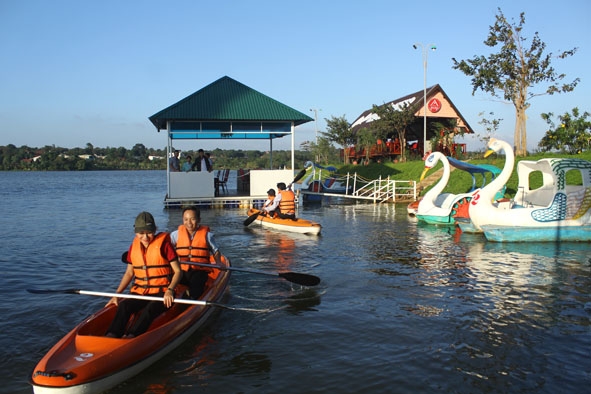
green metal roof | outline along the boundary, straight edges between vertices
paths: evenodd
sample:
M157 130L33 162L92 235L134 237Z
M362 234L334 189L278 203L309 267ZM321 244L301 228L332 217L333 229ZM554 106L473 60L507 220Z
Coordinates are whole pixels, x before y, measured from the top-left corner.
M167 129L167 123L171 122L171 139L215 139L222 138L245 139L255 138L260 139L279 138L291 133L291 123L295 126L315 120L310 117L271 98L229 77L225 76L185 98L149 117L158 130Z

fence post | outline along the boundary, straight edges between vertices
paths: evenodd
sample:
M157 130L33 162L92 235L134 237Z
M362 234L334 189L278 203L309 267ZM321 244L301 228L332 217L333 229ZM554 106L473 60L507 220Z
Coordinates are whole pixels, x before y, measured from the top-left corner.
M347 176L346 185L345 194L348 195L349 177L349 173L348 171Z

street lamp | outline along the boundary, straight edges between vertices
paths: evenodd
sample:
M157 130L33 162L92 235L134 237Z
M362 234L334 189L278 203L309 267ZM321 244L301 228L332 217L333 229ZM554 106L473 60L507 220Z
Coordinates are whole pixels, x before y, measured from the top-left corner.
M427 118L426 111L427 113L426 100L426 88L427 84L426 80L427 72L428 48L435 52L436 48L435 44L430 44L427 46L425 46L421 43L417 43L413 44L413 49L418 49L420 46L422 50L423 63L424 73L424 84L423 107L424 114L423 116L424 120L423 124L424 128L423 149L423 156L427 150Z
M310 109L311 112L314 112L315 126L315 143L318 144L318 132L317 115L318 111L321 111L321 109Z
M311 112L314 112L315 128L315 137L316 151L318 148L318 132L317 115L318 111L321 111L321 109L310 109ZM318 163L319 159L319 155L316 155L315 159Z

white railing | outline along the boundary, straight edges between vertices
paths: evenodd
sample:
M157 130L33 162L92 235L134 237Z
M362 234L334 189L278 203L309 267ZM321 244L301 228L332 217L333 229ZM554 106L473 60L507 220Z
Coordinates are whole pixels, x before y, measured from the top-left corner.
M381 176L375 180L366 179L355 173L352 175L347 172L347 175L337 177L333 174L329 175L335 178L334 182L338 182L345 187L346 193L339 192L337 196L350 198L372 200L376 203L379 202L405 202L417 200L417 192L416 181L404 180L392 180L388 177L383 180ZM314 172L311 178L309 178L307 183L310 184L315 181L322 183L328 178L325 174L324 178L321 170ZM328 195L337 195L336 193L331 193L329 187L322 192L318 193L311 192L304 189L304 193Z
M352 195L358 198L370 199L376 202L396 202L415 201L417 194L416 181L402 180L392 180L388 177L383 180L381 176L375 180L361 180L362 186L357 189L354 185ZM356 185L360 177L354 174L354 184Z

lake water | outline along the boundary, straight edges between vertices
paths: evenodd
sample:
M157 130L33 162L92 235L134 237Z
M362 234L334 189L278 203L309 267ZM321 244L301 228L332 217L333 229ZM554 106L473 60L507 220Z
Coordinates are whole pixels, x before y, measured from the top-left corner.
M331 202L318 206L303 206L297 215L323 224L321 237L286 234L243 224L247 209L202 210L202 222L211 226L222 249L235 266L277 272L284 270L314 274L323 279L319 287L305 288L276 277L233 272L226 304L239 308L273 309L268 314L221 309L204 329L153 366L110 392L114 394L155 393L402 393L431 392L456 393L585 393L591 385L591 265L589 244L494 244L477 235L458 234L447 229L423 226L408 216L404 205ZM0 310L1 393L32 393L26 380L36 363L57 340L107 301L93 297L69 294L45 296L26 293L27 288L73 288L114 292L125 268L119 259L133 238L134 217L144 209L154 214L159 230L173 230L181 221L180 210L162 208L166 184L164 171L112 172L0 172L1 305Z

